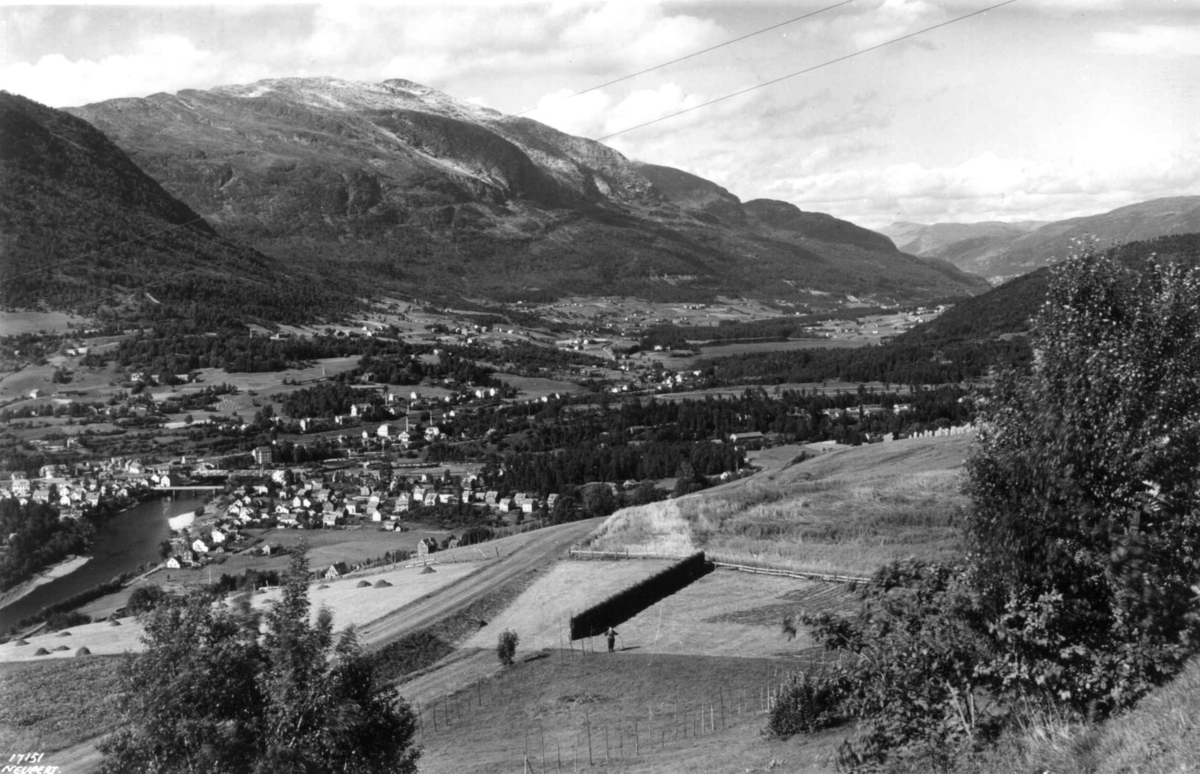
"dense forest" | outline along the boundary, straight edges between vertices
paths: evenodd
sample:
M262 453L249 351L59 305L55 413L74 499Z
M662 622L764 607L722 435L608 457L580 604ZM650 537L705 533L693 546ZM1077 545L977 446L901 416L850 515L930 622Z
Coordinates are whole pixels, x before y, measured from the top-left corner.
M1024 367L1031 363L1032 353L1024 339L945 342L898 340L875 346L835 349L829 348L776 352L752 353L698 361L694 366L711 374L717 384L743 384L749 382L768 384L819 382L834 380L914 385L934 385L966 382L986 377L992 369L1005 366Z

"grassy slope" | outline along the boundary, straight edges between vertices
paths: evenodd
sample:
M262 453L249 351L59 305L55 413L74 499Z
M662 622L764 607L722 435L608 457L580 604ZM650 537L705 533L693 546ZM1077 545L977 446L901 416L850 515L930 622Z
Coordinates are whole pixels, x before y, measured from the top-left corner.
M974 769L982 774L1001 774L1012 771L1045 771L1057 774L1112 774L1136 772L1140 774L1181 774L1200 771L1200 659L1194 659L1176 679L1151 693L1129 712L1099 725L1072 723L1053 717L1037 718L1029 723L1022 734L1007 739Z
M0 705L0 751L6 753L59 750L115 728L114 695L118 684L117 669L121 660L114 658L90 657L35 664L5 664L0 667L0 696L7 697Z
M741 563L761 563L803 571L866 575L888 561L913 557L938 561L954 559L961 551L956 520L967 499L959 492L962 464L973 435L966 434L839 449L776 472L768 472L681 499L620 511L607 521L593 544L596 549L678 553L704 548L713 558Z
M423 772L478 772L521 771L527 756L533 771L571 771L588 767L588 744L590 735L592 763L610 770L648 772L783 770L793 772L832 771L831 755L841 737L835 733L781 742L764 741L759 732L766 721L761 702L768 685L776 687L783 674L781 665L772 659L680 656L632 652L573 654L559 650L532 654L528 660L421 707L423 727L419 741L426 750L419 766Z

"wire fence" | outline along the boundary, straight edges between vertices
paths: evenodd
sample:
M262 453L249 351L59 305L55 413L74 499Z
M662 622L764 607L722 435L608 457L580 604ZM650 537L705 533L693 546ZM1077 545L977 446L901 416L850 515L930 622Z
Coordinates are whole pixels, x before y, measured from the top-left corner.
M748 725L761 726L777 703L789 680L800 671L775 667L756 682L740 681L706 685L699 695L668 694L654 696L650 701L611 701L583 694L567 719L560 717L522 718L504 724L501 742L477 744L471 738L487 721L496 722L495 712L524 714L524 708L516 705L505 681L484 678L434 700L413 705L418 721L418 743L430 750L467 745L476 761L487 760L495 771L574 772L593 766L611 766L694 747L697 739ZM586 659L603 656L591 637L539 658Z

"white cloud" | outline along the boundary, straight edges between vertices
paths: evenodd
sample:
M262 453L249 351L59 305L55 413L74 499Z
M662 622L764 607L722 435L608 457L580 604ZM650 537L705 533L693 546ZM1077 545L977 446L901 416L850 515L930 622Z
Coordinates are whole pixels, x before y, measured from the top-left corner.
M1123 55L1144 55L1166 57L1191 57L1200 56L1200 25L1181 26L1139 25L1134 32L1105 31L1095 34L1095 46L1103 53Z
M61 54L51 54L41 57L36 63L18 62L0 68L0 83L8 90L53 106L72 106L118 97L139 97L163 91L173 91L192 86L219 71L224 58L209 51L197 49L189 39L174 35L154 35L140 40L132 54L107 56L98 60L84 59L72 60Z
M914 163L848 168L815 158L805 174L777 181L768 191L771 196L791 201L804 209L818 209L876 228L898 219L915 221L1054 220L1101 212L1124 204L1200 191L1200 156L1193 154L1128 161L1099 160L1040 163L1024 159L1005 159L986 153L953 166L929 167Z

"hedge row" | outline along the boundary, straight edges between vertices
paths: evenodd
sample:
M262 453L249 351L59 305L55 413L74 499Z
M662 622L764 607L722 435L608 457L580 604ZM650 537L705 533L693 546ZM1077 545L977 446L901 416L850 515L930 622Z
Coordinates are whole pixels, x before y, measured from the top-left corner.
M698 552L581 612L570 619L570 637L574 640L601 634L607 629L625 622L665 598L679 591L714 569L714 565L706 561L704 552Z

